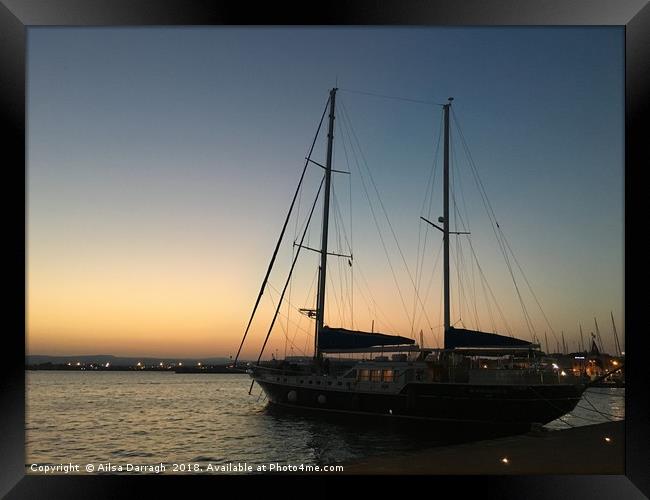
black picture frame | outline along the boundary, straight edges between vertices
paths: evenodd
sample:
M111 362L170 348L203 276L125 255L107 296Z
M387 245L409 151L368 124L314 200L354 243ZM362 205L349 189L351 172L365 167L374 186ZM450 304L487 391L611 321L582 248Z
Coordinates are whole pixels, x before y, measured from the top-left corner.
M639 256L643 249L632 243L642 237L644 211L636 209L644 189L638 174L648 165L648 90L650 86L650 7L647 0L440 0L342 1L317 5L307 2L293 4L261 3L253 7L245 2L225 1L216 2L179 0L112 0L0 0L0 93L3 121L4 179L4 226L10 230L5 245L10 251L6 268L16 272L15 284L6 287L8 300L5 307L13 321L5 327L4 371L1 384L0 493L8 498L119 498L144 495L158 488L167 490L171 481L180 479L186 487L207 486L212 490L224 477L190 476L177 477L89 476L45 476L25 475L25 293L25 245L26 148L25 135L26 29L31 26L235 25L277 24L282 25L417 25L423 26L502 25L625 26L625 228L626 434L624 476L436 476L434 481L411 478L401 486L441 492L451 489L469 496L480 495L490 498L643 498L650 495L650 421L648 379L644 351L640 301L645 299L639 269L646 269ZM324 477L291 476L290 490L299 496L313 490L313 482ZM338 482L349 478L327 476L330 494ZM236 487L246 487L251 477L238 477ZM387 478L375 478L372 483L381 486ZM604 239L618 236L603 234Z

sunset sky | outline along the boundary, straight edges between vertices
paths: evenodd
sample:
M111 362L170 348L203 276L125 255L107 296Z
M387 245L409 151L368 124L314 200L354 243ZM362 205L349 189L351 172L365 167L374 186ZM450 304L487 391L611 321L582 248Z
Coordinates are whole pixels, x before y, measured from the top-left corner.
M430 274L441 243L438 231L428 231L423 266L417 266L418 242L424 241L427 183L436 156L438 168L430 217L442 216L440 152L436 147L441 121L440 106L366 94L376 94L439 103L453 95L453 109L499 223L549 321L549 327L521 275L514 275L539 339L546 331L553 351L563 330L570 349L575 350L580 322L587 340L596 316L607 351L614 351L610 310L623 339L624 32L622 28L28 28L27 163L27 349L29 354L106 354L144 356L223 356L235 355L331 88L339 86L333 167L353 173L335 175L334 190L346 236L331 226L330 251L348 253L350 234L354 263L331 257L326 324L378 330L409 336L423 328L425 345L435 346L442 322L440 265ZM488 220L455 127L452 122L454 185L461 215L469 214L473 245L484 273L513 335L530 340L519 300ZM323 172L314 165L309 168L297 210L242 357L257 357L291 260L292 251ZM266 353L311 354L313 321L284 306ZM317 272L317 254L304 249L291 289L291 305L314 308L312 282ZM481 297L474 313L461 302L455 264L452 268L452 323L491 330L490 314ZM345 110L373 178L355 166ZM309 246L319 246L320 202L309 233ZM415 267L423 268L419 294L427 312L425 318L414 294ZM387 260L366 196L367 190L391 261ZM320 135L313 158L325 162L325 134ZM375 195L373 180L398 241L397 245ZM491 306L499 332L505 328ZM484 296L476 280L476 296ZM354 293L344 291L352 280Z

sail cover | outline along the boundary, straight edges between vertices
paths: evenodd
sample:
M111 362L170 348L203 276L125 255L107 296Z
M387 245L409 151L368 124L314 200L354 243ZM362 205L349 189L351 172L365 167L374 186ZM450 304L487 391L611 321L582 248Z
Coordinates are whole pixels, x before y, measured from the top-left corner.
M445 333L444 340L445 348L449 349L461 347L514 347L533 346L532 343L524 340L502 335L464 329L458 329L451 327Z
M377 346L391 346L416 343L413 339L400 336L349 330L341 328L337 328L323 327L318 337L318 345L320 349L346 349L365 348Z

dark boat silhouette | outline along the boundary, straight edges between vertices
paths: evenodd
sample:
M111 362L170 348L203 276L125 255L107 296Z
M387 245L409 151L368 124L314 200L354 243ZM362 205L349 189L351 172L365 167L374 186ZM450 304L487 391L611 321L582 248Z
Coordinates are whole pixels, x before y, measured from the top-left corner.
M316 308L301 310L315 321L314 356L262 362L261 357L276 319L286 288L282 292L275 314L257 362L247 367L254 384L259 384L273 405L302 411L394 419L409 419L433 421L471 431L524 432L534 424L543 424L553 421L574 409L586 387L585 381L546 363L539 344L509 336L453 327L450 322L450 295L449 242L451 234L467 234L449 230L449 118L452 98L442 106L444 117L444 165L443 216L438 219L439 225L421 218L442 233L444 254L444 348L434 349L418 346L412 338L331 327L324 324L326 274L328 254L347 258L352 266L352 256L328 253L328 225L332 171L332 153L337 88L329 92L329 127L327 139L327 158L324 165L311 160L311 151L304 166L315 164L325 172L301 239L290 271L289 278L302 247L320 253ZM321 190L323 197L323 218L320 250L304 246L304 237ZM295 195L235 361L237 361L267 282L296 199ZM342 353L367 355L373 359L336 359L333 355Z

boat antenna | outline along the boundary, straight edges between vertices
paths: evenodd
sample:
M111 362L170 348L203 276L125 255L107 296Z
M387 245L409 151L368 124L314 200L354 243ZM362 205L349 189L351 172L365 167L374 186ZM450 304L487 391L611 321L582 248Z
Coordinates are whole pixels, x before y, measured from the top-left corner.
M328 233L332 164L332 158L334 134L335 107L336 93L338 89L335 87L330 90L329 104L330 104L327 150L324 184L323 217L321 247L321 256L317 302L314 359L318 358L320 354L318 346L318 339L324 325L325 299L325 290L327 266Z

